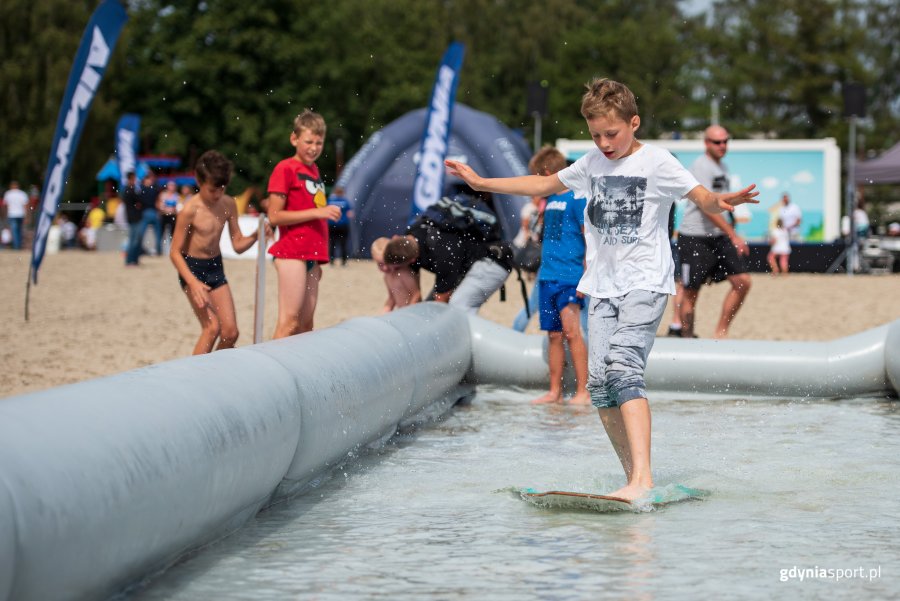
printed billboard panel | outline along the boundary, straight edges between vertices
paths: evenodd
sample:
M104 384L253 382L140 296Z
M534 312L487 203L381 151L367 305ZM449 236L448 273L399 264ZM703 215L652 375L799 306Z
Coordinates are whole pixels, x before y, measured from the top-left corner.
M736 225L738 232L750 241L765 241L775 221L782 194L786 192L802 211L801 238L803 242L830 242L840 237L839 226L841 212L840 151L833 138L818 140L730 140L728 152L723 161L728 168L731 190L737 190L752 183L756 184L760 192L759 205L749 205L750 221ZM705 151L703 140L646 140L645 142L668 149L687 167ZM592 141L559 139L556 145L571 162L595 147ZM676 225L679 221L683 202L676 210Z

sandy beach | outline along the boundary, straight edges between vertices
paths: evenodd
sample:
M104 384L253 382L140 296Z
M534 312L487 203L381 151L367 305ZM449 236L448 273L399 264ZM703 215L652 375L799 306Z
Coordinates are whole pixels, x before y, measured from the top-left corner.
M167 257L145 257L138 268L126 269L119 253L93 253L74 250L46 256L39 274L39 284L31 287L30 320L24 320L25 292L31 253L0 250L0 324L0 397L35 391L141 367L190 355L200 329L178 284L176 273ZM850 335L900 318L900 275L864 276L793 274L783 278L754 273L753 288L732 329L732 338L772 340L828 340ZM351 318L379 314L385 297L382 279L371 261L352 261L346 266L325 266L316 316L316 329L323 329ZM255 260L226 260L225 270L234 295L241 335L238 346L252 344L253 332ZM508 326L523 305L518 283L513 275L507 283L507 301L502 303L496 293L482 309L479 315ZM697 331L700 336L711 336L728 284L705 287L699 299ZM270 262L266 274L265 338L271 338L277 310L277 277ZM660 329L662 335L670 320L671 302ZM427 292L433 280L425 273L422 288ZM526 331L540 335L535 319Z

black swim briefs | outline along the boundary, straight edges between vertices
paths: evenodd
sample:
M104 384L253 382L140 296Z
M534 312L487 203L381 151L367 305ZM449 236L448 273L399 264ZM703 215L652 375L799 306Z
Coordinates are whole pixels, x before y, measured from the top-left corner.
M182 254L192 274L200 281L206 285L212 290L227 284L221 255L211 258L195 258ZM179 281L183 289L187 289L187 283L179 274Z

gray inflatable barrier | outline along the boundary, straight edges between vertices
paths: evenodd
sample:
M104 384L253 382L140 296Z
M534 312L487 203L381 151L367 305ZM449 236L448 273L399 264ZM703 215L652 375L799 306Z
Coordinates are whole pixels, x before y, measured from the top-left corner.
M429 302L380 318L354 319L334 328L254 346L181 359L100 379L0 400L0 600L103 599L174 562L186 553L232 532L266 505L294 493L363 446L383 438L436 405L440 411L472 393L472 386L461 383L471 364L471 341L465 314Z
M296 493L361 449L472 394L474 383L543 388L548 376L544 336L523 334L439 304L425 303L380 317L355 319L327 330L210 355L182 359L101 379L0 400L0 600L103 599L170 565L184 554L230 533L265 506ZM793 396L836 397L893 394L900 388L900 326L900 322L827 343L762 342L658 339L646 377L654 390L739 396Z
M854 335L826 342L757 341L658 338L652 349L646 372L646 382L649 389L657 392L738 397L782 397L845 398L864 396L897 395L900 390L900 319L891 323ZM498 384L532 388L545 387L549 376L546 360L546 336L523 334L475 316L469 316L473 342L473 362L468 379L477 384Z

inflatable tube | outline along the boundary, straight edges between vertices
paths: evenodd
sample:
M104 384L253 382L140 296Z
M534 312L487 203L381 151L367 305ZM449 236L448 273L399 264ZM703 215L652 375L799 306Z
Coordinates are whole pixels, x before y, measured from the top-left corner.
M900 324L900 319L888 325L888 332L885 345L885 368L889 379L895 392L900 396Z
M466 315L429 302L383 318L357 318L329 330L253 346L173 361L104 378L0 400L0 599L31 600L105 598L176 561L178 557L239 527L267 503L284 498L364 445L389 434L435 402L444 407L472 393L470 385L460 383L470 367L471 352Z
M471 392L459 385L470 366L471 350L470 337L457 335L468 328L465 316L436 303L425 303L408 311L396 312L380 318L358 318L328 329L310 333L302 337L302 345L295 337L247 347L247 352L260 354L294 374L302 413L299 441L292 461L272 500L277 501L300 491L325 469L339 464L363 445L390 435L429 406L440 402L443 409ZM441 361L427 362L422 357L442 357Z
M725 395L747 397L798 397L843 398L862 396L896 395L900 389L900 319L889 324L862 333L827 342L752 341L660 338L655 341L646 372L646 382L649 389L661 392ZM500 384L528 387L546 387L548 372L546 363L545 336L523 334L475 316L469 316L473 342L473 367L467 379L477 384Z
M0 599L8 599L12 597L12 590L14 577L17 568L15 543L16 535L14 520L16 514L9 493L9 487L4 483L0 481Z
M366 445L385 437L437 406L441 410L472 393L472 382L511 386L544 387L548 376L543 336L526 335L439 304L424 303L380 317L355 319L328 330L200 357L186 358L101 379L0 400L0 600L103 599L176 561L179 557L239 527L266 504L285 499ZM828 343L763 342L659 339L646 377L654 390L736 396L827 397L896 394L900 373L900 320L886 326Z
M300 421L291 375L277 365L244 352L225 352L215 355L185 359L95 380L0 401L0 482L11 501L14 551L3 559L16 565L8 599L104 598L129 583L164 566L188 550L228 533L257 512L286 472L298 440ZM266 395L260 395L254 381L266 381Z

